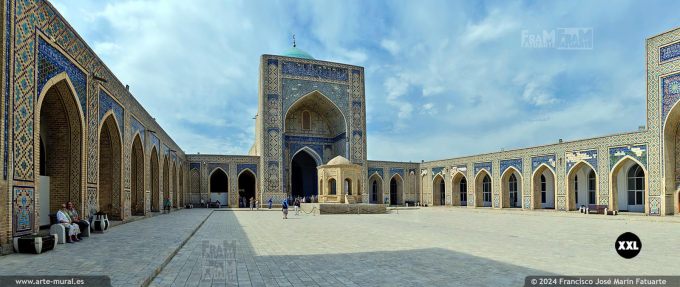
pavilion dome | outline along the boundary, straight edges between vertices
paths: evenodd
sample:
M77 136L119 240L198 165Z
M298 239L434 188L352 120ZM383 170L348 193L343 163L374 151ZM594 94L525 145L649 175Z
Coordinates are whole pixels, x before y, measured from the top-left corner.
M327 164L328 165L348 165L352 163L349 160L342 156L336 156L336 157L330 160Z
M314 60L315 58L313 57L308 53L294 46L283 54L282 56L292 57L306 59Z

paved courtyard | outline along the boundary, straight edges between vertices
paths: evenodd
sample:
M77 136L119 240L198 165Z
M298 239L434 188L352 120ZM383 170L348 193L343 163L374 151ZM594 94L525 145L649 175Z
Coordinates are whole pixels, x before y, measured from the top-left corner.
M417 210L403 210L381 215L355 215L293 216L285 221L280 218L280 212L266 211L216 211L152 282L152 286L222 286L226 285L261 286L521 286L526 275L562 274L567 275L607 275L632 274L680 275L675 254L680 254L680 220L674 217L654 218L639 216L606 217L601 215L585 215L569 213L480 210L457 208L428 208ZM632 231L641 238L643 245L641 254L630 261L619 257L613 248L615 239L624 231Z
M14 254L0 257L0 275L111 275L113 286L136 286L148 284L155 286L469 286L521 286L526 275L562 274L567 275L635 275L639 274L678 275L677 260L680 249L680 217L608 216L553 212L534 212L455 208L425 208L393 211L389 214L371 215L291 215L289 220L281 220L279 211L217 210L197 209L180 211L145 219L115 227L105 234L95 234L81 243L61 245L55 250L39 255ZM616 237L626 231L632 231L641 238L643 245L641 254L630 261L619 257L613 247Z

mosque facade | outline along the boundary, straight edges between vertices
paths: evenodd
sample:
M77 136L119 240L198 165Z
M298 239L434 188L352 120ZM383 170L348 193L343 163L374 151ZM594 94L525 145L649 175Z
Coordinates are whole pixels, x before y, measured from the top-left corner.
M588 204L606 205L609 209L658 216L679 214L680 154L680 106L680 27L646 39L647 67L647 121L645 126L632 132L493 153L423 162L372 161L367 159L365 74L363 67L319 60L296 47L281 55L263 55L259 60L259 100L254 143L247 155L186 154L161 127L49 2L42 0L3 0L2 5L2 50L0 160L3 164L0 179L0 253L11 252L9 242L15 237L38 232L50 224L49 216L70 200L84 217L103 210L114 220L127 221L137 216L146 216L159 211L165 197L177 208L209 201L236 208L247 205L250 197L265 206L270 199L275 205L290 197L314 198L322 189L327 196L332 187L353 189L353 202L394 205L421 204L478 208L571 211ZM338 173L319 174L317 167L326 165L333 158L353 168L350 184Z

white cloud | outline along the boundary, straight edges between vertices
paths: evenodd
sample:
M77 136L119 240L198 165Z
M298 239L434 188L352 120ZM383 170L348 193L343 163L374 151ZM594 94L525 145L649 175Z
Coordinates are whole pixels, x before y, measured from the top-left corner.
M394 56L395 56L399 53L400 49L401 49L399 45L396 41L387 39L383 39L380 43L381 47L382 47L388 51L388 52Z

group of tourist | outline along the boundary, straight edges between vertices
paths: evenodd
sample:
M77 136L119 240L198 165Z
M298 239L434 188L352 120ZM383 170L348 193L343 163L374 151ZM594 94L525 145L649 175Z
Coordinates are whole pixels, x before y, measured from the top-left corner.
M57 223L65 226L66 232L66 243L73 243L82 240L81 234L81 230L85 230L89 228L90 225L88 221L81 219L77 211L74 207L73 203L70 201L65 204L61 204L61 209L56 213Z

